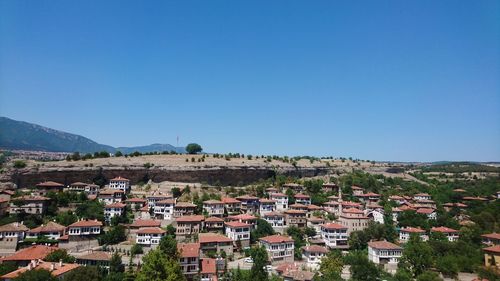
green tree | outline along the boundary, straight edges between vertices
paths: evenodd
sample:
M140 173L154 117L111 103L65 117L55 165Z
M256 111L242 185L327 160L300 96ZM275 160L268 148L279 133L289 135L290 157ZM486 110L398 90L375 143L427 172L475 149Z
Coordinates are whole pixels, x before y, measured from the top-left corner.
M115 156L115 157L119 157L123 156L123 153L120 151L116 151Z
M112 227L111 226L110 230L100 237L99 236L99 241L100 245L111 244L118 244L118 243L126 240L125 228L121 225L117 225Z
M326 256L322 258L319 270L318 271L320 274L315 275L314 281L319 281L342 280L341 275L342 269L344 265L342 255L339 251L330 251Z
M445 277L454 278L458 276L458 274L459 270L457 257L453 255L447 255L436 260L436 267Z
M22 273L12 280L19 281L58 281L56 277L52 276L52 274L47 270L42 269L38 270L32 270L26 271Z
M149 252L143 259L143 263L141 269L137 275L136 281L180 281L187 280L183 274L178 261L171 258L167 258L163 252L159 249L156 249Z
M70 255L69 255L65 249L57 249L46 256L45 261L50 262L57 262L61 261L65 263L74 263L76 258Z
M195 143L191 143L187 145L185 149L188 154L196 154L202 151L202 147L199 144Z
M110 262L109 268L109 272L110 274L115 273L123 273L125 270L125 266L123 265L121 256L119 253L115 252L112 256Z
M302 257L301 248L305 245L304 234L302 230L295 226L290 226L292 227L288 227L286 231L288 236L290 236L294 241L294 245L295 251L294 255L296 259L301 259Z
M160 241L159 248L167 257L171 257L172 258L177 259L179 254L177 248L177 242L174 237L173 237L169 235L165 235Z
M436 272L428 271L426 271L422 273L415 279L418 281L440 281L442 280Z
M63 280L66 281L101 281L101 277L98 268L94 266L81 266L65 274Z
M275 234L275 232L271 225L266 221L266 220L258 218L256 224L256 229L251 231L251 235L250 236L252 245L254 243L260 238L271 235Z
M260 246L262 247L254 247L252 248L250 253L254 263L253 264L251 270L251 272L252 280L259 281L267 281L268 279L268 275L265 269L265 267L268 262L268 257L267 252L264 247Z
M375 264L368 260L368 258L365 252L360 251L352 253L349 262L351 266L350 269L353 280L360 281L377 281L380 276L380 272L378 268Z
M411 271L415 277L421 274L432 266L432 248L426 243L421 241L420 237L417 235L412 235L409 240L405 246L401 260L401 266Z

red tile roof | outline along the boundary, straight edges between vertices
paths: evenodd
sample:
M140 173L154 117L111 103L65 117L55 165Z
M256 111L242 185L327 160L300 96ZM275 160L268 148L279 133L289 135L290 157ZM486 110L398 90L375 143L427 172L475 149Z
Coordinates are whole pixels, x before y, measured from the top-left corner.
M126 206L126 204L120 203L111 203L113 204L106 205L105 208L125 208Z
M107 253L109 252L99 251L94 251L94 252L84 255L77 257L77 259L85 260L104 261L110 261L111 259L111 254Z
M175 206L174 207L174 208L189 207L195 208L196 206L195 204L188 202L177 202Z
M296 198L299 198L308 199L311 197L308 195L299 193L293 196Z
M201 274L216 274L216 261L215 259L207 258L203 258L201 264Z
M291 242L295 241L291 238L287 236L283 236L278 234L277 235L273 235L260 238L259 240L269 243L273 244L276 243L282 243Z
M389 250L394 249L402 249L401 247L395 244L385 241L371 241L373 242L368 242L368 246L372 248L379 249L385 249Z
M218 242L216 243L227 242L232 242L232 239L220 234L210 233L199 233L198 235L198 239L200 244L209 243L213 243Z
M328 250L324 247L316 245L311 245L303 248L303 251L311 252L316 253L324 253L324 254L328 253Z
M488 247L483 249L484 251L489 252L495 253L499 254L500 252L500 245L496 245L494 246Z
M213 200L209 200L203 201L203 204L212 205L221 205L225 203L223 201L215 200L211 199Z
M205 222L224 222L224 219L216 217L209 217L205 219Z
M97 226L101 226L103 225L102 222L95 220L80 220L82 221L78 221L68 226L69 227L88 227Z
M287 195L283 193L272 193L271 192L270 197L287 197Z
M158 201L155 203L159 205L164 204L175 204L175 200L173 199L166 199Z
M110 180L111 181L131 181L128 179L124 178L120 176L116 177Z
M424 214L431 214L435 212L434 209L430 208L419 208L418 210L417 208L417 213Z
M226 222L225 225L231 228L250 227L252 225L236 221L232 221L234 222Z
M435 232L448 233L454 233L458 232L457 230L449 228L442 226L440 227L433 227L431 228L431 232Z
M177 248L179 252L181 257L185 258L194 257L199 257L200 253L200 243L179 243L177 246Z
M241 202L234 198L229 197L225 197L220 200L226 204L228 204L241 203Z
M263 213L263 217L284 217L284 214L277 212L268 212L264 214Z
M241 214L237 215L231 216L226 217L230 220L256 220L257 218L257 217L247 214Z
M341 211L344 213L352 213L363 214L363 211L360 210L356 208L348 208Z
M14 253L13 255L0 259L2 261L29 261L34 260L43 259L49 254L54 251L58 249L57 247L52 247L41 245L35 245L28 248L22 249Z
M58 232L65 232L63 231L67 228L66 227L57 223L50 221L52 222L48 222L46 225L42 225L40 226L29 230L29 233L39 233Z
M492 239L496 239L500 240L500 233L490 233L488 234L484 234L480 236L482 237Z
M23 232L30 231L28 230L30 229L23 224L18 222L14 222L4 225L0 226L0 232Z
M418 228L411 227L407 227L405 228L401 228L401 232L418 233L425 233L425 230Z
M346 229L348 228L344 226L336 223L329 223L321 225L323 228L328 229Z
M200 215L191 215L187 216L183 216L176 219L176 222L200 222L204 220L204 216Z
M52 276L57 277L62 275L79 267L80 265L76 264L62 263L62 264L54 262L36 261L37 265L33 268L36 270L44 269L50 271ZM0 277L3 280L10 279L8 280L14 279L26 271L30 270L28 266L27 266L6 274Z
M141 228L136 232L139 234L162 234L166 233L166 231L158 227L143 227L145 228Z
M142 198L130 198L126 200L126 202L131 203L143 203L147 202L147 200Z
M274 200L263 198L259 199L259 202L262 203L276 203L276 201Z
M160 220L148 219L136 219L131 225L130 223L130 227L136 228L145 227L158 227L161 225L161 221Z
M244 196L239 196L235 198L238 200L257 200L260 198L248 195L242 195Z

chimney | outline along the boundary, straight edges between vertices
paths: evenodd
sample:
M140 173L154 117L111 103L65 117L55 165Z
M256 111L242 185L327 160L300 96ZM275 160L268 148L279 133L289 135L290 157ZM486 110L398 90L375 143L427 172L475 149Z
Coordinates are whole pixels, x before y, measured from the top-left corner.
M59 267L62 267L62 263L63 263L61 258L59 261Z
M50 267L50 271L54 271L55 269L55 263L52 262Z

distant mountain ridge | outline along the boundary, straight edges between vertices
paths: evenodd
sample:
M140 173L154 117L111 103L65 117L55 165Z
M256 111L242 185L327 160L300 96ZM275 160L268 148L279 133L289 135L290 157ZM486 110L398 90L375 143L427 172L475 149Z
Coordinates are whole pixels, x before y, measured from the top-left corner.
M159 151L175 151L179 153L185 152L184 147L178 147L168 144L153 144L144 146L130 147L120 147L116 148L108 145L100 144L88 138L82 136L61 131L30 123L11 119L4 117L0 117L0 148L4 149L17 150L45 151L52 152L72 152L91 153L101 151L106 151L112 153L118 151L127 154L137 151L143 153Z

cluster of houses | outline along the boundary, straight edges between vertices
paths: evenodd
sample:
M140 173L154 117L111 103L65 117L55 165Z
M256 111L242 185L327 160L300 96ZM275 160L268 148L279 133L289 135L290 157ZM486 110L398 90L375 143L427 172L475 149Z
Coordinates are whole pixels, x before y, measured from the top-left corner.
M285 280L311 280L314 270L318 269L322 258L332 249L349 249L348 241L350 233L367 228L370 221L384 223L384 209L379 203L382 195L371 192L365 192L362 187L352 186L352 196L357 198L356 202L343 200L341 189L334 183L324 183L323 191L332 194L322 206L312 204L310 195L305 194L305 188L298 184L286 184L281 188L294 190L293 205L289 200L289 196L274 188L267 188L265 199L247 195L208 200L203 202L203 214L197 213L197 205L191 202L180 202L170 194L152 193L140 198L130 196L131 187L129 179L116 177L103 189L96 185L77 182L67 186L51 181L38 184L34 194L13 198L14 193L8 190L0 191L0 212L9 213L45 214L50 199L44 196L50 191L59 192L65 190L86 193L89 199L101 201L104 205L104 222L93 220L80 220L66 227L53 222L29 230L21 221L0 226L0 250L4 256L1 261L16 259L20 255L27 258L19 262L20 270L49 267L55 275L71 271L73 267L62 264L49 264L42 261L39 252L49 252L57 247L39 245L15 252L19 243L33 238L44 237L58 242L53 245L79 254L97 246L97 238L103 231L103 227L116 216L122 216L128 205L135 215L134 221L127 226L129 240L148 248L155 248L166 234L165 225L174 225L182 270L188 279L198 276L204 281L217 280L217 275L224 271L225 262L222 257L231 256L250 246L251 231L256 229L259 218L268 222L277 234L260 238L257 242L267 250L270 263ZM368 259L394 274L402 254L401 244L407 242L411 235L419 235L424 241L428 239L428 232L414 226L399 229L399 244L382 241L371 241L368 245ZM421 193L411 197L394 195L389 197L397 206L392 209L393 222L397 222L400 214L407 209L426 215L429 220L436 220L436 205L429 194ZM293 239L285 235L287 228L293 226L303 229L307 227L316 230L316 235L308 240L308 245L302 248L302 265L298 267L294 259L295 248ZM499 267L499 233L483 235L484 243L490 247L484 249L486 264ZM96 265L106 266L110 258L107 252L95 251L77 256L77 266ZM459 231L442 226L432 228L429 233L440 232L452 243L459 238ZM466 202L473 200L484 200L477 197L463 197L464 203L445 203L445 208L467 209ZM10 273L7 277L1 276L1 280L10 280L16 274ZM31 251L38 254L30 256Z

